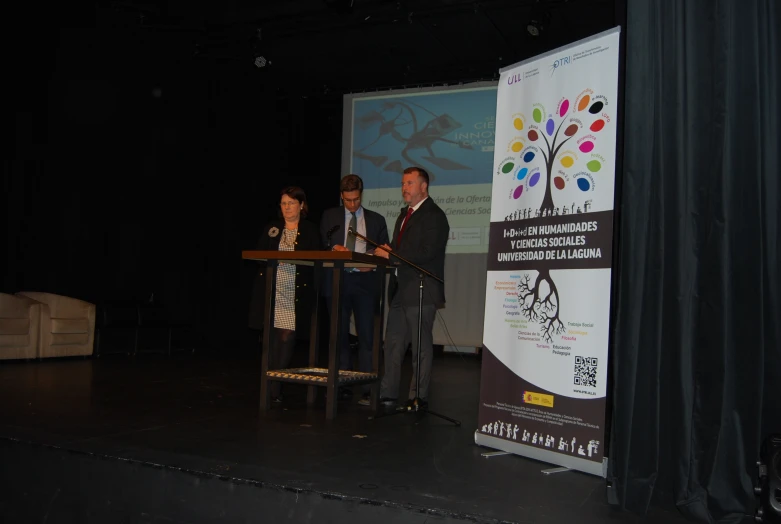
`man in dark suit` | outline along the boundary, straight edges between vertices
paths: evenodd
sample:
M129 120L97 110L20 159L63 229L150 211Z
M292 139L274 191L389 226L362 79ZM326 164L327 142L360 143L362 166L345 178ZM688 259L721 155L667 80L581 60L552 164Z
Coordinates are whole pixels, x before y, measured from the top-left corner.
M372 252L373 248L363 240L347 234L350 228L379 244L387 244L389 238L385 219L382 215L364 208L362 204L363 181L358 175L350 174L342 178L340 185L340 194L343 206L328 209L323 214L320 225L321 239L325 247L337 251ZM376 273L368 268L362 270L352 268L346 269L343 279L343 292L340 298L341 308L340 369L350 371L353 367L349 339L351 314L355 316L355 326L358 340L359 370L365 372L372 371L373 324L375 305L379 299L379 291ZM325 272L323 291L330 310L331 278L331 270ZM365 385L360 404L369 405L369 387Z
M413 375L409 392L408 408L412 407L412 402L417 396L421 407L427 407L433 352L433 324L437 309L445 305L444 284L425 276L424 280L421 319L421 354L420 385L417 384L417 342L420 280L418 271L401 261L389 285L389 298L390 302L384 345L385 367L381 385L381 401L387 406L392 406L398 401L400 370L408 344L412 343L413 361ZM395 254L439 277L444 279L445 252L450 229L446 214L428 195L429 175L423 168L411 167L404 170L402 181L402 196L408 207L403 208L395 224L392 243L376 250L375 254L393 260Z

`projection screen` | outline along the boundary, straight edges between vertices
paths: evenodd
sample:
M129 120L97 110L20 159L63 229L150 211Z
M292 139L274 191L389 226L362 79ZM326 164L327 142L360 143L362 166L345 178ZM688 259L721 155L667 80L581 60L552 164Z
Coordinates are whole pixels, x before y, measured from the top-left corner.
M430 195L447 214L451 230L447 251L445 274L447 304L435 321L434 341L451 349L472 350L482 345L486 265L490 216L494 149L497 82L481 82L463 85L428 87L345 95L343 108L342 175L353 173L360 175L364 181L363 206L385 216L390 233L403 205L400 187L402 172L407 167L418 166L427 170L431 176Z

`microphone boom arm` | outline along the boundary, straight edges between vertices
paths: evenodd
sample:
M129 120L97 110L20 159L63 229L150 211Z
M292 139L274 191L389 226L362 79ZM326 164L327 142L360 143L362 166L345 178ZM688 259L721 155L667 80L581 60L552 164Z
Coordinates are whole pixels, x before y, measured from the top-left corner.
M393 251L389 251L390 255L391 255L405 263L420 273L429 277L443 284L444 280L425 269L411 262ZM377 243L355 231L351 227L347 230L348 235L352 235L363 240L369 244L373 245L375 248L384 249Z

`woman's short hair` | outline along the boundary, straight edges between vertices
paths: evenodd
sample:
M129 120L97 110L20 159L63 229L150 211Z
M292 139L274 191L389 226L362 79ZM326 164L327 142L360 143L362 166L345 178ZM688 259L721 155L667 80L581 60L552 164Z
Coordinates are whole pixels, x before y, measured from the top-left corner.
M306 195L303 189L297 186L287 186L280 191L278 204L281 203L282 196L286 195L289 197L298 201L302 204L301 217L306 218L308 211L308 207ZM281 208L278 208L278 213L281 219L282 215Z

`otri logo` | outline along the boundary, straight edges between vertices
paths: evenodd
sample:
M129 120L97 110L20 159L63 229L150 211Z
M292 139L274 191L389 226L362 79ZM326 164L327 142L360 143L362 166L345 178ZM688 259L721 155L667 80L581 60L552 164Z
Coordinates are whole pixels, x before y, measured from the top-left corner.
M551 67L551 77L555 73L556 69L570 64L571 60L571 56L565 56L557 59L552 62Z

